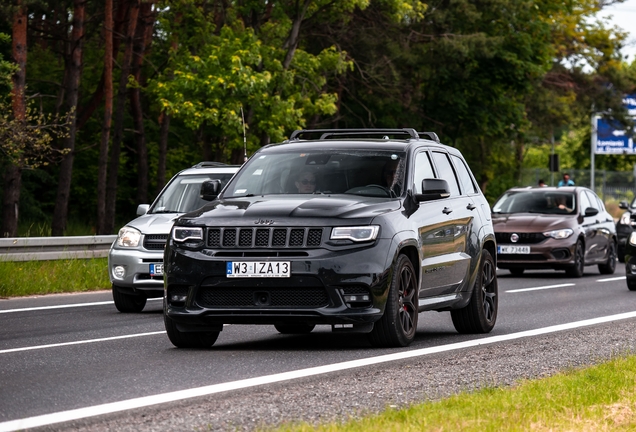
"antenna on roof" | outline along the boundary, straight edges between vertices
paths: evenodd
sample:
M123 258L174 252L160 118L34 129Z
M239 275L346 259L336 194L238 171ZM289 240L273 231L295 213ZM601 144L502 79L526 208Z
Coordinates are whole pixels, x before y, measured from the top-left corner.
M244 163L246 162L248 158L247 159L246 140L246 132L245 123L244 114L242 106L241 107L241 112L243 129L243 133L244 149Z

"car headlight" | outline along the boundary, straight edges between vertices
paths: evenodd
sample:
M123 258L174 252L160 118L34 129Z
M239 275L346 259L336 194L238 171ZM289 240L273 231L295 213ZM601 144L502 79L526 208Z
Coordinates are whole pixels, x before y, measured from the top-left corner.
M136 229L131 227L125 226L119 230L117 241L117 245L121 247L138 247L141 236L141 232Z
M376 238L379 231L379 226L362 226L358 227L337 227L333 228L330 239L335 240L351 240L355 242L361 242L374 240Z
M634 231L630 234L629 241L630 245L635 246L636 246L636 231Z
M542 234L547 237L551 237L555 239L565 239L571 236L574 232L572 229L559 229L561 230L557 230L546 232Z
M631 223L631 213L629 212L624 212L621 217L620 220L620 224L626 225L630 225Z
M194 241L199 241L203 240L203 229L199 227L182 227L174 226L172 232L172 237L175 242L184 242L189 240Z

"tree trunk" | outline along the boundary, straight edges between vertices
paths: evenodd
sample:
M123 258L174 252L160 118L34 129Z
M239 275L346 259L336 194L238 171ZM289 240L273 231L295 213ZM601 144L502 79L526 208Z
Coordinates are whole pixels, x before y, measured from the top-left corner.
M148 156L145 131L143 119L143 112L140 87L138 86L130 89L130 99L132 115L134 124L137 155L138 176L137 187L137 203L148 203ZM139 20L133 46L133 55L131 73L134 77L137 83L141 84L141 68L145 55L148 44L151 38L154 19L152 8L153 4L149 2L141 4L139 15Z
M283 68L288 69L292 61L299 42L300 27L310 5L313 0L306 0L302 7L302 10L298 10L297 15L294 20L292 24L292 28L288 37L286 41L283 46L283 49L287 49L286 57L283 62Z
M27 9L22 0L16 0L17 9L13 18L12 37L12 51L13 59L18 68L12 77L13 84L12 91L12 105L14 118L19 121L26 121L26 103L25 94L27 51ZM18 232L18 222L22 167L18 164L9 166L4 173L4 189L2 209L2 228L1 232L3 237L16 237Z
M65 142L65 149L69 150L61 163L57 194L53 213L52 236L61 236L65 233L68 216L68 206L70 195L76 137L77 111L82 62L82 46L83 42L86 0L74 0L73 25L70 43L70 62L68 62L69 71L67 83L69 87L66 92L68 96L67 106L70 113L69 135Z
M108 176L106 188L106 196L105 223L104 228L107 233L114 233L115 225L117 186L118 175L121 146L123 140L124 112L126 103L128 78L131 64L133 49L133 43L139 11L139 0L128 0L128 6L129 10L128 15L126 36L124 57L121 63L121 73L116 102L113 129L112 147L108 167Z
M160 130L157 176L157 180L156 195L160 192L166 183L166 165L168 141L169 128L170 124L170 117L165 111L161 113L159 121L161 126Z
M105 75L106 71L104 70L100 79L100 81L95 91L91 96L90 100L82 107L78 111L77 130L82 129L85 124L100 104L105 96ZM117 15L109 30L111 34L118 35L122 34L125 18L126 6L126 2L119 0L117 10ZM119 38L113 38L112 43L112 52L117 53L119 49ZM112 80L111 82L111 91L112 89ZM110 65L112 75L112 64L111 67Z
M105 0L105 14L103 32L105 43L103 85L104 109L104 118L102 128L99 154L98 159L97 196L97 215L96 234L101 235L107 234L105 229L106 187L109 139L110 141L110 131L112 120L113 92L113 84L112 80L113 64L113 0Z

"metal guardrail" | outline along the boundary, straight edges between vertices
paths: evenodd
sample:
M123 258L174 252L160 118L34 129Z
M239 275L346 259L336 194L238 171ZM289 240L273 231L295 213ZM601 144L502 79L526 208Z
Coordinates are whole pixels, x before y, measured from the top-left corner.
M71 259L82 259L107 257L111 245L116 239L118 235L104 235L100 236L83 236L5 238L0 239L0 261L25 261Z

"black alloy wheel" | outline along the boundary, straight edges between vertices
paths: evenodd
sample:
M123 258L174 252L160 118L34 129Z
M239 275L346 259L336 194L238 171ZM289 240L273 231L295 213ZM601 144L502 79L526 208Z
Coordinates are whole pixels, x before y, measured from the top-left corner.
M566 270L566 276L572 277L579 278L583 276L584 272L584 247L582 241L578 240L575 247L574 260L574 264Z
M498 284L494 260L488 250L482 250L481 265L472 291L470 303L463 308L451 311L452 322L459 333L488 333L493 329L497 318L498 308Z
M614 241L610 240L608 251L608 259L606 263L598 265L599 272L602 274L608 274L606 275L613 274L615 271L617 258L616 249L616 245Z
M194 332L186 332L180 331L172 319L168 318L164 311L164 321L167 334L172 344L178 348L210 348L216 341L219 335L220 331Z
M407 346L414 340L417 328L418 316L418 280L412 264L407 255L400 255L393 267L391 281L384 313L381 319L375 323L372 331L369 335L369 340L374 346L383 347L402 347Z
M116 285L112 285L112 294L115 306L119 312L126 313L137 313L142 311L145 306L147 300L146 296L130 294L122 293Z
M636 291L636 281L630 281L628 278L627 283L628 290L632 291Z

